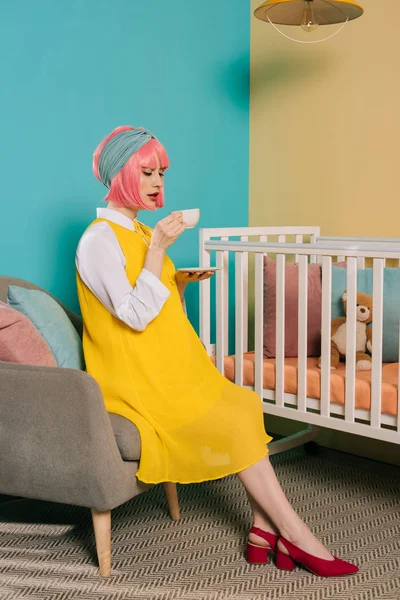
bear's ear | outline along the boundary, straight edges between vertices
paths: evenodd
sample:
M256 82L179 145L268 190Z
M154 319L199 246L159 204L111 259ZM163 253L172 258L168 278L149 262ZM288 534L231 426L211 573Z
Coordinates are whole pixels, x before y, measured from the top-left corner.
M342 301L345 301L343 302L347 301L347 290L345 290L342 296Z

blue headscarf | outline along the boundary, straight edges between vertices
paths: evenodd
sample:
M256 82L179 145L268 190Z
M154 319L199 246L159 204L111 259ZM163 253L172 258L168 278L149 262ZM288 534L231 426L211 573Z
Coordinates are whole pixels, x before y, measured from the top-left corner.
M125 131L118 134L113 137L107 142L102 151L99 159L98 168L99 175L102 182L108 189L110 187L112 178L120 171L134 153L135 153L149 141L152 139L158 139L148 129L135 129Z

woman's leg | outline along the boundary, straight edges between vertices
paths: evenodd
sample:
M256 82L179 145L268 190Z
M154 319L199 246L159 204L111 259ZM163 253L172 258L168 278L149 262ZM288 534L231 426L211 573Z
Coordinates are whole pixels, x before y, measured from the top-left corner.
M257 510L254 514L262 522L272 531L270 523L279 531L280 535L310 554L320 558L329 560L332 556L319 540L317 540L308 527L290 505L277 479L268 457L265 457L250 467L237 474L244 486L251 502L255 501ZM283 545L279 544L280 551L287 552ZM261 544L256 539L254 543Z
M277 529L251 494L248 489L245 488L248 499L252 509L253 515L253 526L274 534L279 536L279 532ZM249 533L249 541L254 544L267 547L269 546L268 542L254 533Z

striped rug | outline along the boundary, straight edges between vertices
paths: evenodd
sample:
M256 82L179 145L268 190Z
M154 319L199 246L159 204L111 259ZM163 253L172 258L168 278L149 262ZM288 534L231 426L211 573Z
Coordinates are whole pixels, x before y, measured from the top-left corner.
M36 501L23 501L0 505L0 600L71 600L75 599L106 600L138 599L155 600L189 599L208 600L278 600L353 600L400 599L400 468L325 449L315 456L306 455L301 448L271 458L282 486L294 507L315 533L334 554L355 562L361 571L352 577L329 579L320 578L299 567L292 573L277 570L274 564L249 566L244 559L246 534L251 522L251 515L244 490L235 475L213 482L178 486L182 516L180 523L170 520L161 487L157 486L113 511L113 574L109 580L99 578L89 511L81 508Z

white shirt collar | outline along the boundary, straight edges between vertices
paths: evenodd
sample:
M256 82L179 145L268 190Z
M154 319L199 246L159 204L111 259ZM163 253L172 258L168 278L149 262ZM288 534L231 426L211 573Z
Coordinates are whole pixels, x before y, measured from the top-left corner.
M133 231L134 229L133 221L127 216L119 212L112 209L106 208L97 208L97 218L102 218L110 221L123 227Z

